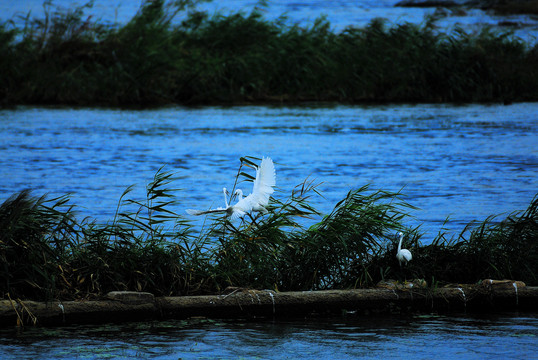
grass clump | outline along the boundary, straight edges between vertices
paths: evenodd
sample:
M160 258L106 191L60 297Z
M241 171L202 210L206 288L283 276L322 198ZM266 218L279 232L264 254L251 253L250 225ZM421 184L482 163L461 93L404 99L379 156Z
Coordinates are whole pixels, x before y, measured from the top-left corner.
M401 280L413 278L420 278L439 283L475 283L483 279L514 279L521 280L531 285L537 284L538 278L538 197L535 197L525 212L514 212L501 221L494 221L494 216L489 217L483 221L470 223L460 234L448 237L446 233L439 233L429 245L421 245L419 239L423 236L416 229L408 234L405 243L412 245L408 248L413 252L413 259L403 270L399 269L394 257L395 252L395 246L388 246L386 250L379 252L369 265L370 273L374 275L373 282L390 278L395 278Z
M13 195L0 206L0 296L38 300L96 298L114 290L148 291L158 296L219 293L229 286L288 291L371 287L381 280L421 278L438 283L474 283L485 278L510 278L524 281L531 285L537 284L538 198L534 198L526 212L510 214L504 221L496 222L490 217L480 224L472 223L460 235L449 238L442 232L428 245L422 245L420 229L404 226L411 205L403 200L403 194L370 190L367 186L349 192L330 214L323 216L309 204L311 196L319 194L314 183L306 181L295 188L286 200L271 198L268 215L248 216L239 222L232 222L220 216L208 218L208 225L195 232L191 221L173 212L178 205L176 189L172 188L173 175L160 169L146 188L146 197L141 200L128 198L131 186L121 196L115 218L104 224L98 224L90 219L77 220L73 206L69 204L67 195L51 199L32 197L28 191ZM413 260L401 269L395 256L397 242L394 236L398 230L406 234L404 245L413 252ZM240 169L253 162L243 157L236 182L253 180Z
M75 240L73 236L76 232L75 223L69 208L63 211L59 209L67 202L67 196L48 200L43 197L36 199L30 197L28 191L24 191L6 200L0 207L0 260L2 264L2 271L0 291L3 295L16 288L16 292L27 297L49 297L56 294L58 277L58 267L65 260L64 256Z
M22 29L7 21L0 25L1 64L4 70L0 76L0 98L3 105L30 104L69 104L78 105L147 106L175 103L190 104L298 101L381 102L453 102L536 101L538 97L538 50L508 33L483 30L478 33L468 33L460 29L444 34L437 31L433 17L418 25L407 23L389 26L382 20L376 19L363 28L349 27L338 33L332 30L329 22L322 16L306 27L288 24L285 17L270 21L264 19L259 8L247 13L216 14L212 16L196 10L197 1L168 2L159 0L144 2L136 15L125 25L107 25L84 15L85 6L65 11L51 11L49 5L44 19L26 18Z

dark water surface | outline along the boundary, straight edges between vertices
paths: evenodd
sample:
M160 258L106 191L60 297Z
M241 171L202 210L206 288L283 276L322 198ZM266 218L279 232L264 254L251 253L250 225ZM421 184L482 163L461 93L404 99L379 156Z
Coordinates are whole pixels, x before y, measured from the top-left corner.
M494 316L444 316L428 315L409 317L377 318L361 318L345 317L325 319L245 321L177 320L159 322L96 326L76 326L53 328L4 329L0 330L0 358L7 359L234 359L470 359L538 359L538 314L506 314Z
M112 219L121 195L129 185L137 185L130 197L143 201L145 186L162 165L178 177L172 187L181 188L177 193L179 203L173 210L181 214L188 208L204 209L223 205L222 187L232 188L242 156L271 156L276 164L278 191L273 195L283 201L289 197L293 188L308 178L323 183L318 187L324 197L313 197L311 204L326 214L351 190L370 183L371 189L398 191L402 188L408 202L420 208L408 224L424 224L425 243L437 233L448 215L447 229L459 232L471 220L483 220L488 216L526 209L538 189L538 103L507 105L385 105L381 106L219 107L188 108L176 107L141 111L98 109L38 108L31 107L0 111L0 201L26 188L34 190L34 195L62 195L70 192L81 219L87 215L103 223ZM252 185L243 183L239 185L248 194Z

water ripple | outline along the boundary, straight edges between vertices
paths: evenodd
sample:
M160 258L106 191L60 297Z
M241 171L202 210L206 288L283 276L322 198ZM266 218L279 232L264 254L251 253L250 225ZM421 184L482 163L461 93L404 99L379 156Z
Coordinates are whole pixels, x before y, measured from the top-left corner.
M271 156L276 162L278 185L277 198L286 199L294 187L309 177L319 184L324 198L312 198L312 205L326 214L351 189L368 184L374 189L393 191L403 190L407 201L421 209L415 214L417 223L424 223L424 229L433 234L437 233L440 221L450 217L450 225L460 230L467 221L525 209L536 193L538 173L538 104L523 104L509 106L495 105L451 106L447 105L318 106L290 107L283 106L207 107L192 109L177 107L139 111L98 109L40 108L25 107L0 111L0 130L4 139L0 161L1 195L3 199L26 188L57 194L73 191L73 203L83 208L82 213L104 221L114 212L121 193L130 185L136 184L133 196L143 196L143 188L162 165L180 179L174 187L188 190L179 192L181 206L174 210L182 214L184 208L199 206L209 207L219 200L222 187L232 188L241 156Z

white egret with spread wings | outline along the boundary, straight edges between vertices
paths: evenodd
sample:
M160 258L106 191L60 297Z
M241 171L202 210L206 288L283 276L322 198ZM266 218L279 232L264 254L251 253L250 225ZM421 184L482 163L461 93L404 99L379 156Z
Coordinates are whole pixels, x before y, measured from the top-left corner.
M219 208L202 211L199 210L187 209L186 212L191 215L201 215L211 213L224 213L232 220L241 218L250 212L256 211L257 212L268 213L266 206L268 205L270 196L274 191L273 187L276 185L276 175L273 162L271 158L263 158L257 169L255 179L253 183L253 188L252 193L243 198L243 192L239 188L235 193L238 198L237 204L232 205L227 203L226 192L226 188L223 189L225 200L225 208L219 207Z

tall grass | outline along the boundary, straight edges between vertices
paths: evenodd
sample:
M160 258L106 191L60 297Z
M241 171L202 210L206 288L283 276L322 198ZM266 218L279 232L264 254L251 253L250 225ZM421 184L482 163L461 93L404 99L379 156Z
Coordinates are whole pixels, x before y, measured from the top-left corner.
M115 216L108 223L98 224L92 219L77 220L75 208L66 196L49 199L45 197L36 198L26 191L13 195L0 206L0 296L41 300L97 298L113 290L149 291L158 296L217 293L229 286L281 290L337 289L374 286L379 280L422 278L435 283L473 283L485 278L509 278L521 280L533 285L538 284L538 196L525 212L512 214L502 221L494 222L491 217L480 223L473 223L461 234L448 238L446 233L441 233L428 245L421 245L421 229L407 227L408 211L414 207L403 200L403 194L370 190L367 186L351 191L338 203L330 214L323 215L310 205L312 196L319 196L315 183L306 181L295 188L287 198L280 190L276 192L269 205L269 214L248 216L234 223L221 216L211 215L201 229L194 226L189 218L178 215L174 210L182 207L176 195L182 191L173 188L174 176L160 168L146 188L146 196L142 199L129 199L130 187L120 198ZM405 246L413 252L413 260L401 269L396 259L396 240L394 236L397 231L405 232ZM242 158L236 181L253 181L240 169L244 166L252 166L252 159Z
M422 278L429 282L450 283L474 283L486 278L501 279L517 279L532 284L536 284L538 280L538 197L534 197L526 211L512 213L504 219L495 221L496 217L491 216L481 222L473 222L467 225L461 233L450 237L444 232L440 232L429 245L421 245L419 239L424 235L414 231L409 232L405 243L412 245L408 248L413 252L413 259L403 270L399 268L394 256L396 247L391 246L377 255L369 265L372 273L374 283L387 277L399 279Z
M321 16L308 26L290 25L284 17L271 21L265 19L258 8L249 13L216 14L212 16L196 10L197 1L168 2L159 0L144 2L136 15L126 24L119 26L107 25L84 15L85 6L65 11L54 11L49 4L44 20L26 17L24 28L18 28L10 20L0 24L0 48L1 52L0 97L4 105L27 104L72 104L126 106L144 106L165 104L224 103L298 101L384 102L388 101L441 102L535 101L538 96L538 47L532 47L509 33L485 29L478 33L468 33L459 28L447 34L436 31L435 18L426 18L423 24L388 24L379 18L362 28L350 26L340 32L333 31L329 22Z

